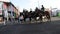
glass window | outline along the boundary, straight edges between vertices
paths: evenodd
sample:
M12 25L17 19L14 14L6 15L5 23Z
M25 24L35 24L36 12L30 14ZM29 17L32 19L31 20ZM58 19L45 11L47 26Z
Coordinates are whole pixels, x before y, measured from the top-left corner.
M3 3L1 1L0 3L0 10L2 10L2 7Z
M7 12L11 14L11 11L9 11Z

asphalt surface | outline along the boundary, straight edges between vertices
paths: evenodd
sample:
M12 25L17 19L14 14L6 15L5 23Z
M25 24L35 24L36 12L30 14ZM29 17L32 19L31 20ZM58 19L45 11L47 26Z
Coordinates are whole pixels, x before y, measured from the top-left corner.
M0 34L60 34L60 20L54 20L56 21L47 22L36 24L18 24L10 25L0 26Z

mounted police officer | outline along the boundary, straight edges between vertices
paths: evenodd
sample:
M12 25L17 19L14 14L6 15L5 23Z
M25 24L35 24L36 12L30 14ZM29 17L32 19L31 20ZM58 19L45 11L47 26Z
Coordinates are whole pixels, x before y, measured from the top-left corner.
M42 5L41 11L43 11L44 13L45 9L43 5Z

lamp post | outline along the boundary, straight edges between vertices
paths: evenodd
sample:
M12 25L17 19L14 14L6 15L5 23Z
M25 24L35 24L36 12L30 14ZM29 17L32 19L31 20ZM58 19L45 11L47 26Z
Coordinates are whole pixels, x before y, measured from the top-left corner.
M39 0L38 1L38 7L40 8L39 4Z

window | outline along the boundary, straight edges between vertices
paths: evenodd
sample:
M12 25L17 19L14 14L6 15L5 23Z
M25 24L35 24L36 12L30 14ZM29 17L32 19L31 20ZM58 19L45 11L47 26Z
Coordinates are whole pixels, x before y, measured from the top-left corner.
M11 11L9 11L7 12L11 14Z

